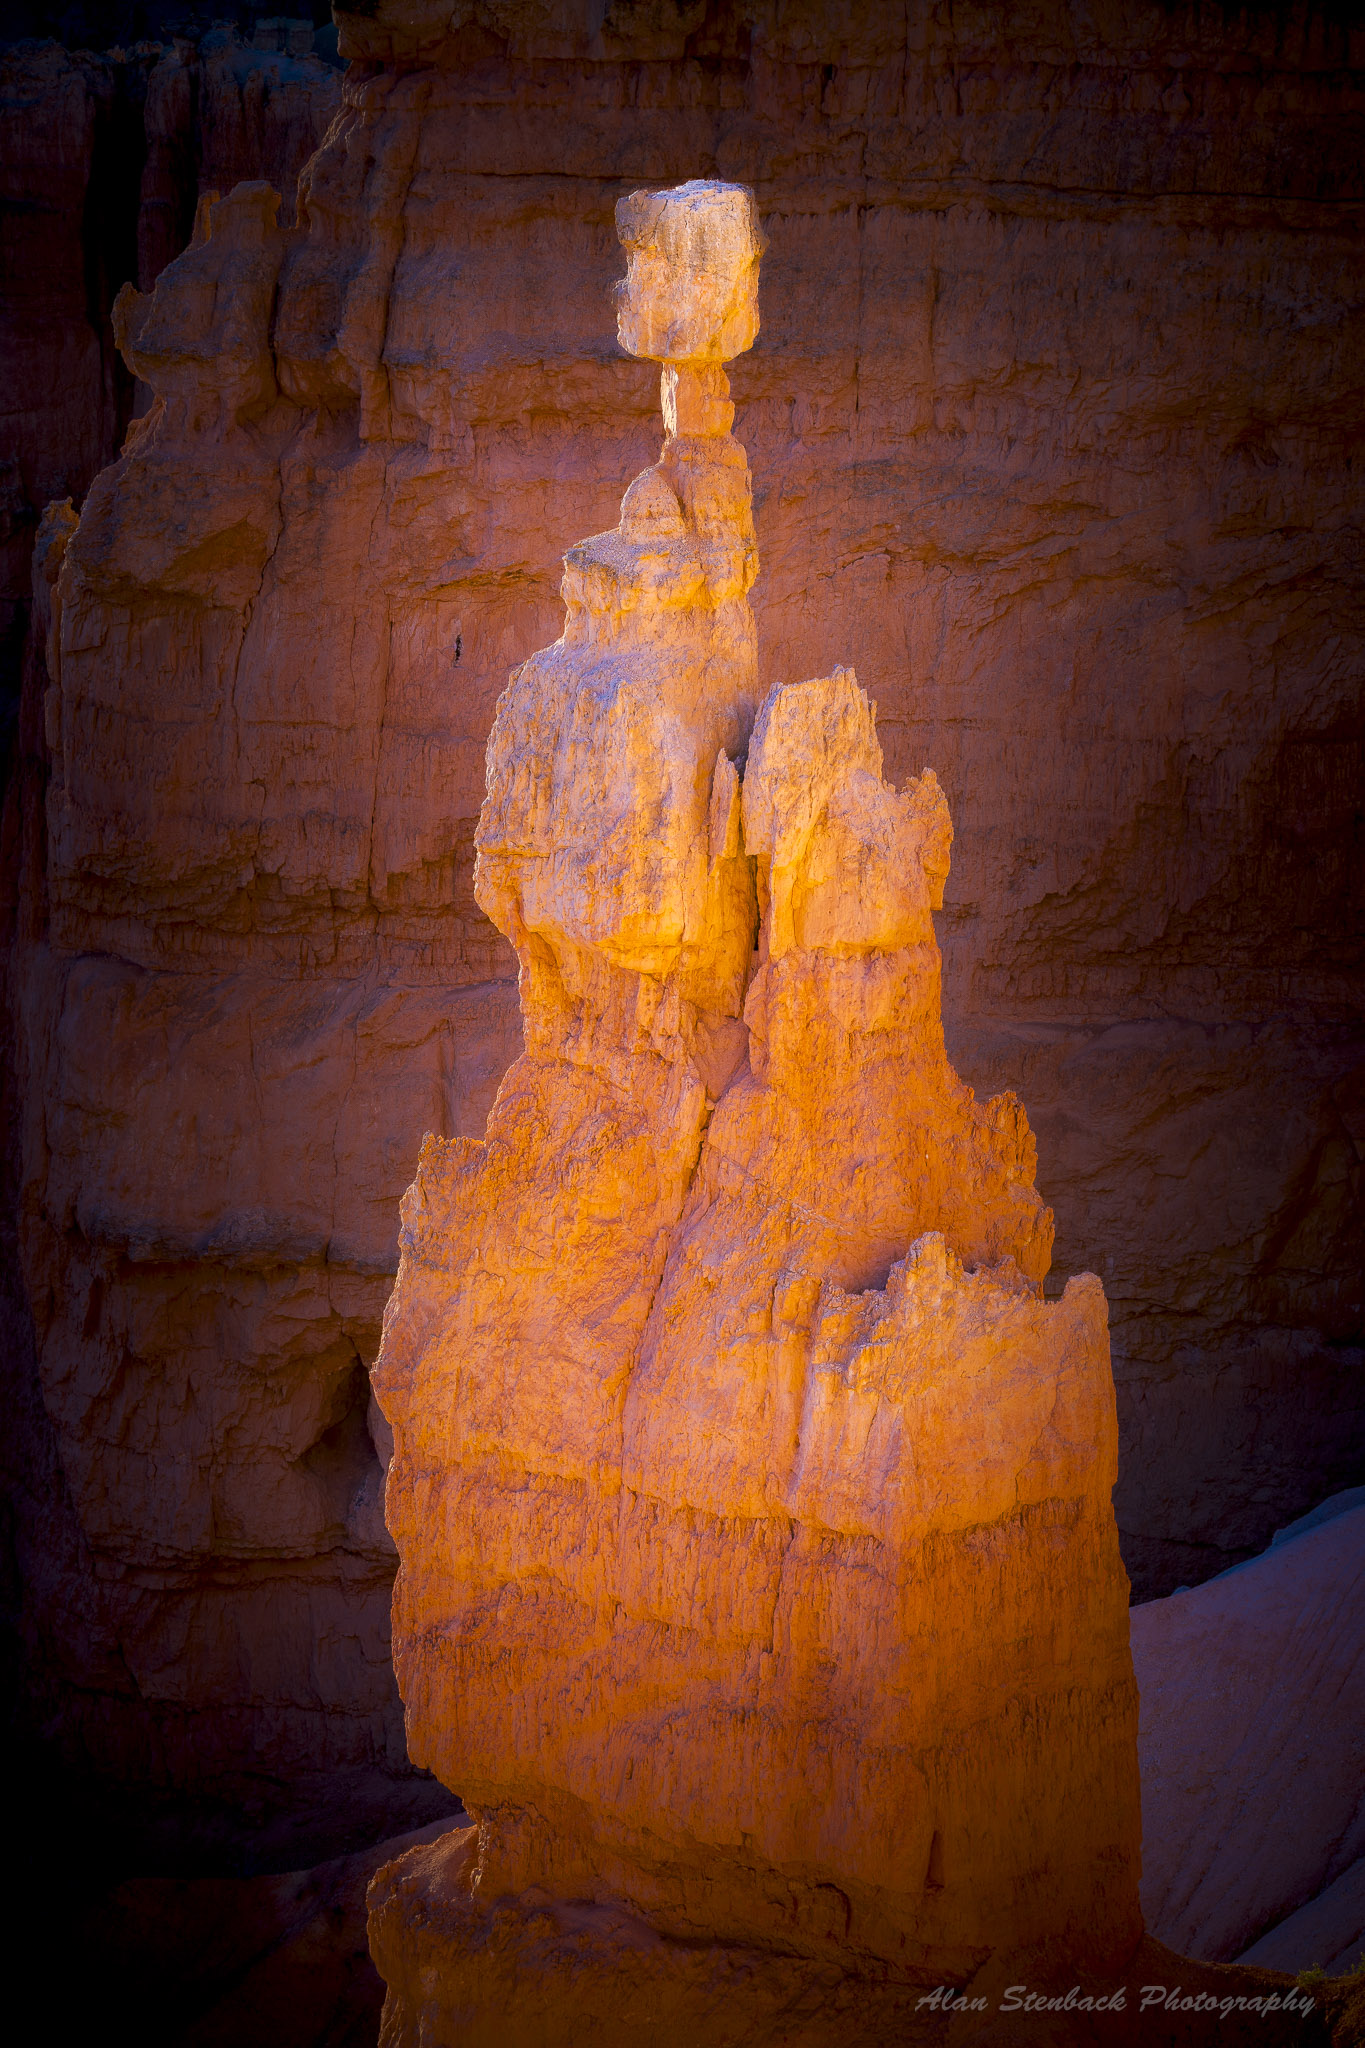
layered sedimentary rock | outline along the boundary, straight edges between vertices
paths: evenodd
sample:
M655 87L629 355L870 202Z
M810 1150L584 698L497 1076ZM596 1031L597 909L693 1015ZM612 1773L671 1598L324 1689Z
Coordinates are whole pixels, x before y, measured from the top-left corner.
M562 638L516 670L497 711L478 835L477 894L519 954L526 1051L504 1077L483 1138L428 1139L404 1212L402 1257L373 1383L395 1435L385 1514L399 1547L394 1650L413 1754L472 1803L479 1826L453 1879L449 1946L435 1991L407 1973L402 1889L376 1916L376 1955L395 1992L386 2031L396 2042L469 2011L510 2040L576 2037L575 1971L540 1959L529 1921L515 1991L490 1956L505 1898L606 1915L641 1918L667 1953L663 2011L714 2025L729 1998L708 1949L747 1945L770 2008L764 1958L929 1981L967 1977L998 1951L1117 1965L1138 1941L1135 1698L1127 1655L1127 1591L1111 1509L1115 1432L1103 1290L1090 1275L1043 1302L1053 1226L1033 1187L1033 1139L1013 1096L979 1104L946 1062L932 915L948 872L948 808L930 770L897 793L884 782L872 708L849 670L757 695L748 476L720 363L750 345L758 244L747 191L704 181L622 200L622 344L663 364L664 452L626 491L618 528L569 550ZM642 1980L622 1967L603 2039L621 2039Z
M62 1660L81 1683L64 1739L78 1743L83 1765L133 1790L144 1822L162 1805L226 1852L291 1861L451 1805L408 1770L386 1641L392 1550L380 1519L382 1428L374 1421L367 1377L391 1272L392 1218L411 1164L394 1130L457 1127L462 1103L488 1097L506 1056L508 994L487 984L491 946L454 903L423 919L395 901L385 972L377 973L371 900L375 781L403 776L400 682L404 657L426 651L395 603L391 615L361 622L348 676L320 669L321 707L280 694L268 585L320 582L334 530L356 520L347 447L314 430L299 451L295 512L311 501L315 523L285 542L270 476L298 431L298 413L279 400L267 330L284 242L271 189L258 183L201 210L199 240L144 299L130 290L117 307L120 339L157 401L88 498L79 527L57 531L42 559L65 552L48 639L46 857L33 848L26 879L45 892L46 931L31 899L15 961L18 1102L29 1180L25 1280L39 1313L37 1367L80 1532L95 1561L97 1617L78 1631L58 1606ZM324 752L343 700L387 693L388 743L343 814ZM150 732L136 694L155 675L186 715ZM359 486L404 489L361 456ZM421 972L432 941L444 944L440 988ZM111 718L120 731L118 770L97 736ZM474 990L453 1002L445 983L462 975ZM220 529L235 474L235 518ZM323 995L307 970L328 965Z
M1121 1414L1120 1521L1136 1584L1156 1592L1226 1564L1357 1470L1360 1110L1354 1071L1358 613L1349 442L1360 172L1350 42L1321 18L1045 9L1030 20L753 6L544 14L507 3L422 32L385 5L342 24L354 70L249 328L265 411L208 403L160 418L90 497L67 658L31 680L22 933L11 971L15 1076L30 1110L19 1171L24 1311L58 1431L38 1491L68 1475L73 1565L37 1621L54 1731L140 1785L214 1782L267 1803L335 1750L317 1727L378 1695L388 1589L375 1552L336 1605L350 1501L376 1483L363 1380L396 1256L396 1205L425 1132L475 1134L519 1039L511 953L472 899L473 831L494 704L515 659L557 632L561 540L611 525L619 485L653 454L651 379L611 348L600 315L619 262L611 215L621 191L716 170L756 187L771 241L762 338L734 375L742 438L759 468L758 697L777 679L856 666L895 782L933 759L962 836L944 904L945 1014L956 1065L983 1095L1014 1086L1030 1102L1060 1274L1093 1265L1109 1293ZM64 745L45 850L43 686ZM241 229L276 248L257 201L221 212L216 263ZM210 399L221 350L183 338ZM149 1534L144 1497L166 1474L167 1521ZM215 162L218 190L260 160Z

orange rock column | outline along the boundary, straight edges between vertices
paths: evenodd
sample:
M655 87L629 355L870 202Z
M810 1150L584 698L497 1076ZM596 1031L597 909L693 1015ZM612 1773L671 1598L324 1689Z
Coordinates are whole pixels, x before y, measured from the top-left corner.
M632 1999L665 2023L720 2040L737 1997L760 2025L793 1998L825 2000L835 2040L852 2012L909 2013L924 1982L965 1981L994 1957L1041 1954L1107 1969L1137 1941L1138 1783L1124 1579L1110 1504L1116 1438L1104 1292L1090 1275L1044 1303L1052 1224L1033 1187L1033 1139L1013 1097L978 1104L944 1056L935 932L952 828L931 771L897 794L884 783L873 710L850 671L757 695L749 591L756 569L747 474L720 365L754 339L760 236L747 190L700 181L622 201L621 342L664 365L665 450L625 494L620 525L566 556L564 636L515 672L498 710L479 834L478 899L518 948L527 1051L504 1079L483 1140L427 1141L411 1193L375 1389L396 1434L386 1513L401 1555L393 1638L413 1755L464 1796L476 1829L376 1882L371 1938L390 1987L387 2041L458 2023L461 2040L633 2040Z

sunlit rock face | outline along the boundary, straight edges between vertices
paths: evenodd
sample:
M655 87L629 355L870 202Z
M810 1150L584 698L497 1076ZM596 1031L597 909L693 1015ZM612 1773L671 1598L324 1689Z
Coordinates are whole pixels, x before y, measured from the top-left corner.
M963 1977L1001 1950L1116 1964L1138 1939L1136 1701L1127 1648L1127 1592L1110 1502L1116 1439L1103 1290L1091 1275L1044 1302L1053 1223L1033 1188L1034 1142L1013 1096L979 1104L945 1059L933 921L948 871L948 807L929 769L898 793L885 782L872 708L849 670L755 694L749 478L717 360L748 344L757 241L742 188L698 184L624 200L618 216L631 259L619 318L622 343L665 360L663 454L626 492L619 527L569 550L563 637L515 671L497 711L478 835L477 893L519 951L526 1050L503 1079L484 1138L429 1139L403 1213L402 1256L373 1383L395 1437L385 1511L400 1552L393 1639L412 1752L472 1805L479 1825L448 1872L444 1957L429 1952L430 1907L380 1883L372 1941L392 1991L385 2039L418 2041L436 2014L497 2016L509 2041L573 2038L578 1982L617 1956L620 2013L656 1979L618 1959L620 1914L640 1918L694 1998L712 1947L750 1944L766 2013L765 1951L845 1970ZM585 1908L585 1971L548 1956L532 1926L510 1991L488 1960L526 1894L553 1925ZM712 2022L739 1991L714 1977Z
M618 198L704 175L750 183L768 236L761 337L732 367L739 431L759 477L756 707L776 682L855 669L896 786L933 761L960 835L939 921L949 1048L982 1097L1013 1088L1028 1102L1057 1239L1049 1285L1093 1267L1109 1297L1120 1416L1119 1522L1136 1585L1148 1593L1208 1575L1359 1472L1359 1104L1358 642L1351 411L1360 377L1355 201L1362 170L1345 32L1320 16L1044 7L1029 17L880 8L379 5L342 23L353 71L288 104L294 60L162 52L147 80L146 159L130 211L147 293L207 187L269 179L282 202L224 204L174 292L183 334L127 303L124 336L167 402L84 502L65 598L53 587L66 529L48 530L39 582L59 613L50 672L35 654L3 847L24 852L10 980L21 1276L11 1357L37 1352L34 1411L54 1433L28 1549L48 1731L134 1789L218 1788L222 1821L254 1848L271 1803L402 1752L386 1647L390 1579L365 1378L396 1263L397 1207L425 1133L479 1136L498 1077L522 1048L513 952L473 899L474 834L496 701L514 664L559 633L564 539L613 526L622 485L657 453L657 378L611 341ZM81 422L114 353L87 340L99 213L81 119L57 131L15 87L9 248L53 287L24 294L25 448ZM6 556L19 579L43 497L80 493L118 438L114 406L76 469L24 472ZM535 883L552 941L573 907L543 866ZM739 1020L713 1009L714 1074L720 1081ZM641 529L676 516L654 483L633 511ZM84 60L50 58L62 107ZM710 915L679 883L675 922Z

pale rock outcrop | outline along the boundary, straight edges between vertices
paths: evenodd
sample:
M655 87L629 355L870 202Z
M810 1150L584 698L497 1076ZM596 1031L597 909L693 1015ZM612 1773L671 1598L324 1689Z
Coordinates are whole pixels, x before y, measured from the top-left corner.
M1123 1576L1112 1512L1115 1430L1103 1289L1087 1275L1044 1303L1052 1220L1033 1190L1033 1140L1012 1096L979 1105L946 1062L933 917L948 870L948 809L930 770L898 794L884 783L872 708L849 671L756 694L748 474L719 362L751 341L759 239L744 189L697 182L623 200L622 344L663 361L664 452L624 495L620 524L565 556L563 636L516 670L497 709L478 842L478 897L518 948L526 1050L503 1079L483 1139L428 1140L404 1212L401 1259L373 1384L395 1434L385 1511L400 1552L393 1637L412 1753L466 1799L478 1827L442 1854L443 1902L395 1866L373 1892L373 1950L391 1989L385 2041L446 2038L457 2022L508 2040L630 2039L632 1999L709 2039L732 2001L758 2025L813 1978L877 1979L857 2020L1007 1954L1116 1967L1138 1942L1136 1725Z
M1144 1912L1154 1936L1183 1953L1216 1961L1234 1958L1295 1970L1337 1960L1359 1930L1348 1923L1359 1904L1359 1865L1365 1846L1365 1505L1356 1505L1279 1539L1265 1554L1201 1586L1132 1610L1132 1649L1141 1698ZM1311 1903L1326 1893L1320 1921Z

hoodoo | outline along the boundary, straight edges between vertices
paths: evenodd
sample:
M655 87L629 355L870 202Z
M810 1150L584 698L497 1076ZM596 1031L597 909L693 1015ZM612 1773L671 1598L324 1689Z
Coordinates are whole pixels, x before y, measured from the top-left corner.
M428 1138L404 1211L401 1264L374 1384L395 1436L386 1511L400 1553L393 1640L413 1756L462 1794L476 1825L390 1865L372 1890L372 1945L389 1987L385 2042L729 2041L737 2014L783 2021L791 2041L851 2040L855 2021L913 2014L924 1990L1027 1955L1104 1972L1139 1940L1136 1715L1123 1574L1110 1502L1117 1442L1103 1289L1089 1274L1043 1299L1052 1235L1025 1113L1012 1095L978 1103L946 1061L934 923L948 868L948 808L931 770L898 793L884 782L873 708L848 670L759 693L750 590L757 568L748 472L722 365L754 341L761 234L745 187L702 181L621 201L620 341L663 367L664 452L626 491L619 526L569 550L564 635L515 671L497 711L479 832L478 900L517 948L526 1050L503 1079L483 1140Z

